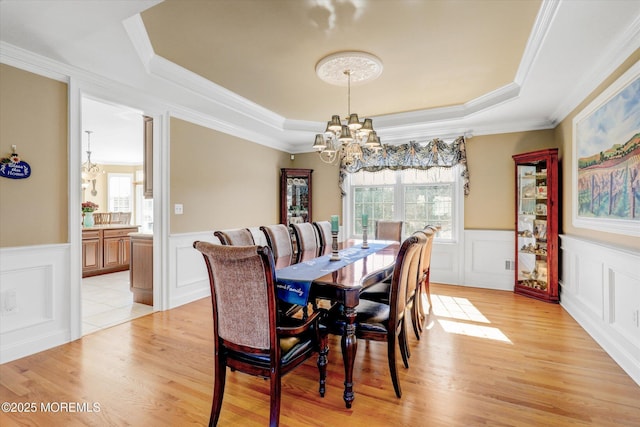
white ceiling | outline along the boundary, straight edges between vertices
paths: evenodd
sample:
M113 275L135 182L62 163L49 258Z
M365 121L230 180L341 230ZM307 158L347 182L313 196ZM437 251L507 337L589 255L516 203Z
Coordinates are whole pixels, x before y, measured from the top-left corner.
M314 73L315 64L325 55L344 49L372 52L382 60L385 69L378 80L352 89L352 111L374 117L374 126L385 143L463 134L474 135L552 128L570 112L640 45L640 1L632 0L395 0L166 0L94 0L0 0L0 53L3 62L19 65L27 62L100 83L107 80L165 100L173 116L190 120L239 137L294 153L310 151L314 134L322 131L331 114L346 114L346 89L321 82ZM111 163L128 159L135 164L142 155L142 126L130 117L142 115L142 109L113 109L120 96L109 93L107 105L87 99L83 103L83 130L92 130L92 160ZM132 125L132 133L121 130Z

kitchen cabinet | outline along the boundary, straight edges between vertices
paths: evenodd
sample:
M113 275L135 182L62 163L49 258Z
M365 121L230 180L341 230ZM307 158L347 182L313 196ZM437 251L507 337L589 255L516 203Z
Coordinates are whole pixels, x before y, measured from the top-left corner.
M515 292L527 296L548 302L559 302L558 282L558 149L547 149L513 156L515 163L516 196L515 253Z
M312 169L281 168L281 184L280 188L281 194L281 207L280 222L288 226L293 223L312 222Z
M129 267L130 253L129 242L129 238L128 234L137 230L137 228L133 230L129 229L103 230L103 268L113 268L124 267Z
M82 263L83 267L82 276L85 277L114 272L127 270L129 269L130 259L129 233L138 232L138 226L114 225L103 225L93 227L83 228L82 233Z
M99 230L89 230L83 231L82 242L82 263L83 273L99 270L102 265L102 244Z
M133 294L134 302L150 305L153 305L153 235L146 233L130 233L130 251L131 255L130 272L130 289Z

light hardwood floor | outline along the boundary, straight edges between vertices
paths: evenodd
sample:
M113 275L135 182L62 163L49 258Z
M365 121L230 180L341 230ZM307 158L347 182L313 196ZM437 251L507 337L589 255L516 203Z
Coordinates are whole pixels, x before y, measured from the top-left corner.
M428 329L419 342L410 334L411 357L409 370L399 367L403 398L396 399L387 368L385 343L359 341L355 373L355 399L353 409L347 410L342 399L343 377L339 339L331 337L330 366L325 399L317 395L317 370L312 360L283 378L281 426L589 426L640 426L640 388L559 305L548 304L506 292L433 284L432 289L434 309L428 320ZM36 413L0 413L0 426L170 426L207 425L210 410L212 379L211 307L208 298L169 311L156 313L88 335L80 340L0 366L0 402L36 403ZM268 424L269 392L268 381L231 371L228 375L219 426L263 426ZM87 413L62 411L43 412L40 405L50 403L53 410L65 401L86 404L99 411Z

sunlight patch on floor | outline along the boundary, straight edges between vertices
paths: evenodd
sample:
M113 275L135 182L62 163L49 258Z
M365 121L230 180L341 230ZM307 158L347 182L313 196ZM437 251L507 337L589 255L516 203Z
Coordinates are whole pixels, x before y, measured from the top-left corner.
M434 314L438 316L483 323L490 323L488 319L466 298L453 297L442 295L432 295L432 298Z
M485 325L491 322L466 298L453 297L441 295L432 295L433 309L433 314L438 317L437 322L442 327L445 332L501 341L512 344L508 338L500 329ZM454 320L442 319L444 318L456 319ZM429 329L434 325L429 325Z
M441 319L439 319L438 322L446 332L470 336L479 338L483 338L501 341L511 343L511 341L497 328L461 322L452 321Z

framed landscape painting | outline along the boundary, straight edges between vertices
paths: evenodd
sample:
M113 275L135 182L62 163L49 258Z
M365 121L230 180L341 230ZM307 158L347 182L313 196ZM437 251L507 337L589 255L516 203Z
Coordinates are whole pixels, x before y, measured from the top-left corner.
M573 175L572 179L573 195L573 225L578 227L629 235L640 236L640 63L639 61L573 119Z

